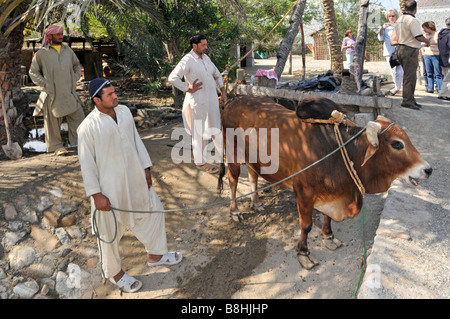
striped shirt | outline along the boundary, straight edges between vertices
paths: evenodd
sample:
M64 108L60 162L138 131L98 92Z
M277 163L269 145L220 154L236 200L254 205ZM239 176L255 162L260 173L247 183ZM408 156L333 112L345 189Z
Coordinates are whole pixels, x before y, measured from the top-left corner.
M439 55L438 42L438 32L435 32L433 36L427 35L429 34L424 34L424 37L428 39L430 42L430 46L428 47L423 47L422 50L422 55L432 55L437 56Z

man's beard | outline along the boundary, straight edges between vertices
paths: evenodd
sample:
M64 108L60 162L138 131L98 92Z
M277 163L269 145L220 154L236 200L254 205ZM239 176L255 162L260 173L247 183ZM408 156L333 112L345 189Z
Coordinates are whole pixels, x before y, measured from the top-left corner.
M52 38L51 43L53 45L61 45L62 44L62 40L60 41L56 40L58 39Z

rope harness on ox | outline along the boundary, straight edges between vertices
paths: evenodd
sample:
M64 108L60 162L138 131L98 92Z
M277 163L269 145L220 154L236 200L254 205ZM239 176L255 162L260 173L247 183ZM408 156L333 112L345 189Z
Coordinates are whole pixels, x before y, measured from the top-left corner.
M334 125L334 131L336 139L340 148L341 153L346 167L350 175L363 197L365 196L365 189L354 167L353 163L350 159L348 153L346 149L339 129L339 125L343 124L348 127L353 127L357 125L352 122L342 113L337 111L333 111L331 115L333 116L327 120L313 119L303 119L302 121L309 123L330 124Z

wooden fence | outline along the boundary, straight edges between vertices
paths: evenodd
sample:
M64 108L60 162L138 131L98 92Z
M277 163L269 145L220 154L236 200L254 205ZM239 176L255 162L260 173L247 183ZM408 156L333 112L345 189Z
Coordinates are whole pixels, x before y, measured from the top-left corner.
M312 51L314 60L330 60L329 46L327 42L325 33L321 32L316 32L310 35L313 37L313 44L308 46L311 51ZM383 57L383 43L378 41L376 45L371 45L366 46L365 61L369 62L370 61L385 61L385 57ZM346 61L345 51L343 53L343 60Z

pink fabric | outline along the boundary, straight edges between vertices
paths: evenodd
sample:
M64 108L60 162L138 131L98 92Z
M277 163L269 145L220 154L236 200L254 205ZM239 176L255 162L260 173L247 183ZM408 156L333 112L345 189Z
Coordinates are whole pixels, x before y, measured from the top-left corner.
M44 41L42 46L44 47L48 44L50 43L50 35L55 34L62 32L63 32L63 27L56 25L52 25L47 28L47 29L44 36Z
M271 70L258 69L255 75L256 77L260 77L264 76L270 79L275 79L276 81L276 86L275 86L276 88L278 84L278 80L277 75L275 71Z

